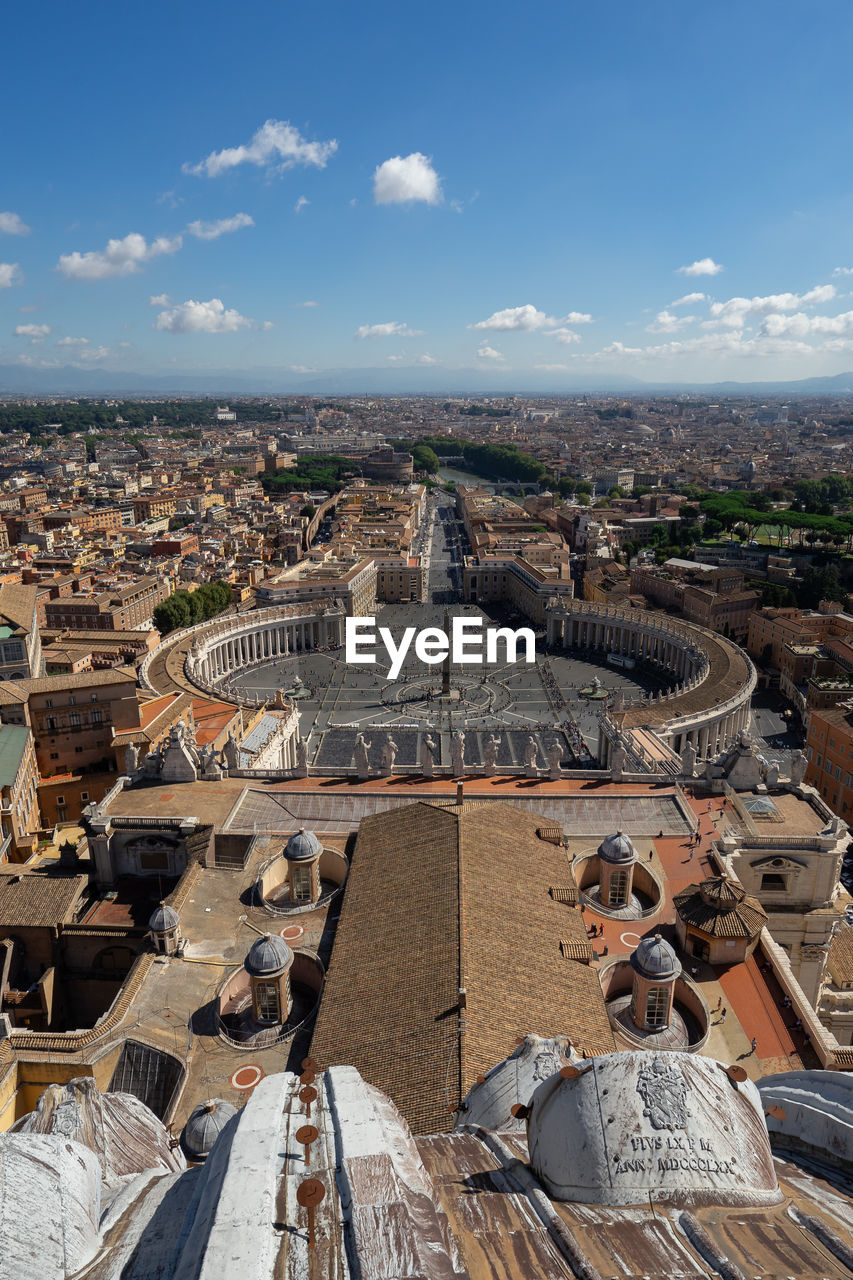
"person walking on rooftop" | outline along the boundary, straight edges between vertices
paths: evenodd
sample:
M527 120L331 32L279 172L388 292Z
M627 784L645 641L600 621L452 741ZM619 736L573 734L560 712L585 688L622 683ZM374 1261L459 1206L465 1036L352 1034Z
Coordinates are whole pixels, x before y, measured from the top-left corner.
M757 1048L757 1040L754 1036L751 1041L751 1053L755 1055Z

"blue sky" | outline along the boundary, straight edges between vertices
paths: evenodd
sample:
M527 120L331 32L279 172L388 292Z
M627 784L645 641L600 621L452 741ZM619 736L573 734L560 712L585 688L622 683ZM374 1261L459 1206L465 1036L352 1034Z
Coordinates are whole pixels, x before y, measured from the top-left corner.
M828 0L809 12L800 0L741 3L576 3L327 3L87 4L50 2L6 14L0 183L0 363L36 368L62 365L168 374L169 370L281 370L283 374L359 367L467 369L559 384L598 373L683 381L795 377L853 369L853 121L849 67L853 11L847 0Z

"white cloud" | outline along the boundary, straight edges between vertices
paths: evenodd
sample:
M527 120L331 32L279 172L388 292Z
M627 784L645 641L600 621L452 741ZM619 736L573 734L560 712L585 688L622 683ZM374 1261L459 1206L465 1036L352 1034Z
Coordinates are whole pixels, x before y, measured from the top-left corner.
M316 370L310 366L298 365L291 365L290 368L293 372L306 374L315 372Z
M170 305L170 297L167 293L149 296L149 306L157 306L166 307Z
M162 193L156 199L156 204L168 204L171 208L175 208L184 202L184 198L177 195L174 189Z
M414 337L423 336L424 331L414 330L404 323L400 322L387 322L370 325L362 325L356 330L355 337L361 339L380 337Z
M435 365L438 360L428 353L424 353L417 358L417 363L424 366Z
M442 196L440 179L431 162L431 158L417 151L405 157L397 156L390 158L378 166L374 173L374 202L378 204L420 202L435 205L441 202Z
M723 331L646 347L628 347L617 341L590 355L574 355L575 360L591 360L599 363L633 361L643 362L692 356L711 357L752 357L780 355L784 356L814 354L815 349L806 343L774 338L760 334L752 338L746 338L741 332Z
M393 354L386 357L387 361L392 362L402 362L406 357L402 354Z
M684 305L692 305L707 300L707 295L702 292L691 292L680 297L669 304L671 308Z
M477 351L477 355L479 359L497 362L501 362L505 361L505 356L500 352L490 346L483 344Z
M696 321L696 316L690 315L679 317L665 309L658 313L654 322L646 327L646 332L657 333L672 333Z
M304 208L310 204L310 201L302 194L297 200L294 206L294 212L298 214Z
M334 139L324 142L310 142L303 138L299 130L288 122L269 119L256 132L248 143L211 153L197 164L186 163L182 166L183 172L199 176L215 177L242 164L249 164L279 173L298 166L324 167L337 150L339 144Z
M38 343L43 341L45 337L51 333L51 326L46 324L41 325L29 323L16 326L14 332L16 336L29 338L34 343Z
M561 326L567 324L590 323L593 317L589 314L572 311L566 316L560 318L549 316L531 304L526 304L518 307L504 309L496 312L486 319L468 326L469 329L488 331L532 331L549 328L556 336L566 332Z
M319 306L318 302L314 300L307 300L295 303L294 305L305 308L315 308Z
M89 363L96 362L106 359L111 353L110 349L103 346L93 348L89 347L80 351L78 359Z
M15 263L4 263L0 262L0 288L6 288L21 283L19 264Z
M75 337L67 336L58 340L58 346L84 346L89 344L89 340L84 337Z
M565 345L570 345L581 340L580 335L571 329L564 327L544 331L547 335L555 337L557 341Z
M535 308L531 303L520 306L497 311L486 319L468 326L468 329L490 331L532 331L549 326L558 326L560 321Z
M5 212L0 212L0 233L15 235L27 235L30 231L30 227L26 225L16 213L7 211Z
M805 337L811 335L845 335L853 333L853 310L832 317L819 315L808 316L801 312L790 315L771 314L766 317L762 326L762 332L772 337L786 336Z
M175 333L227 333L251 326L252 321L235 310L226 308L220 299L214 298L204 302L190 300L161 312L154 326L159 330Z
M215 239L224 234L255 225L252 216L241 212L230 217L211 222L206 222L199 220L191 222L185 230L197 238L207 240Z
M691 265L682 266L677 269L678 273L689 277L693 277L707 275L716 275L724 269L722 265L718 264L710 257L694 261Z
M833 277L845 277L853 275L853 268L838 266L834 268L832 273Z
M60 256L56 269L68 279L95 280L137 273L143 264L155 257L176 252L182 245L182 237L178 235L172 238L160 237L148 243L143 236L137 233L131 233L121 239L110 239L104 251L76 252Z
M741 328L749 318L768 316L772 314L794 311L801 307L813 305L830 301L838 295L834 285L828 284L815 287L801 295L789 292L750 298L735 297L723 302L712 303L709 310L714 321L726 327Z
M261 329L264 331L268 331L275 327L274 322L270 321L264 321L261 325Z
M558 363L552 364L545 363L533 365L535 369L548 372L568 371L570 366Z

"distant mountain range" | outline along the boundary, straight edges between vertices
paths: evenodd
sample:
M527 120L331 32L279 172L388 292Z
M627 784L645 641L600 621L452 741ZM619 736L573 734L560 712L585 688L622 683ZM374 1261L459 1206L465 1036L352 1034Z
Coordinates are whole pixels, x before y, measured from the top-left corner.
M235 371L187 371L159 375L66 367L56 368L29 368L17 365L0 365L0 395L141 395L194 394L220 397L252 395L452 395L481 396L500 394L561 395L596 394L656 395L685 393L718 396L853 396L853 372L791 381L766 382L654 383L621 374L564 377L546 372L521 374L508 370L449 369L437 367L338 369L304 375L270 368Z

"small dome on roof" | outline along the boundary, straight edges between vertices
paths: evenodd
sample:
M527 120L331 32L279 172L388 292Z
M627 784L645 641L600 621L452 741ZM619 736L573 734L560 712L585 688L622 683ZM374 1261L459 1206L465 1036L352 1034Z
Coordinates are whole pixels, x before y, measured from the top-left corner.
M310 861L317 857L322 850L320 842L314 833L303 827L289 838L284 850L284 857L290 861Z
M190 1159L196 1161L204 1160L209 1154L222 1130L230 1119L238 1114L236 1108L224 1100L216 1098L197 1105L193 1110L181 1134L181 1142L185 1152Z
M293 953L283 939L277 936L268 934L254 942L244 962L246 970L254 976L272 976L291 966L293 959Z
M178 913L174 908L162 902L152 914L148 923L148 928L153 932L165 932L178 927L180 922Z
M613 834L606 837L598 848L598 856L606 861L613 863L630 863L637 860L637 854L636 849L629 837L624 835L620 830Z
M662 937L661 933L656 933L653 937L645 938L632 953L631 960L632 967L644 977L655 980L664 980L677 978L681 972L682 968L674 950Z

